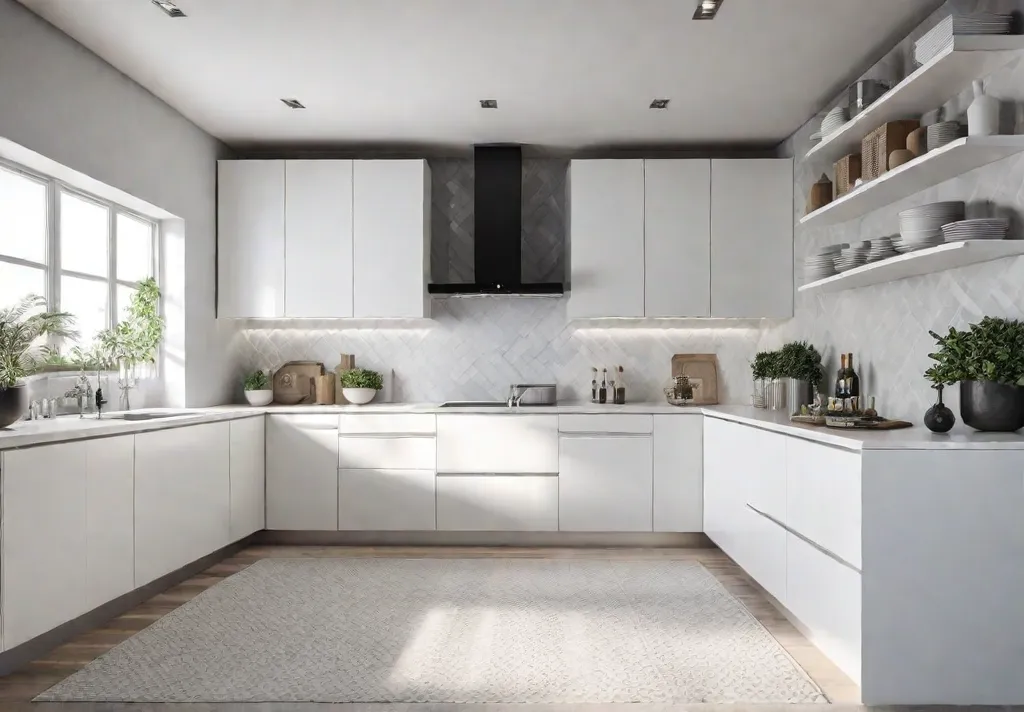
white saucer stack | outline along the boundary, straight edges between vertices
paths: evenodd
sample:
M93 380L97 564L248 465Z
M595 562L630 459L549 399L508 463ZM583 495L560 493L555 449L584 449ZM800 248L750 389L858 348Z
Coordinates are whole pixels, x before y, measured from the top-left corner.
M897 252L903 253L923 249L941 244L945 241L942 229L943 225L963 220L965 205L963 201L948 201L923 205L903 211L899 214L900 222L900 236L893 239L893 246Z
M835 257L840 254L841 250L848 246L845 244L835 244L827 247L815 254L805 258L804 263L804 282L808 283L831 276L836 274L834 262Z
M944 121L927 126L926 131L926 143L928 151L932 151L937 149L960 138L961 132L961 125L956 121Z
M821 135L827 136L842 127L847 121L847 110L843 107L835 107L827 113L822 121L821 128Z
M887 236L883 237L875 238L870 241L871 245L867 258L867 263L875 262L898 255L893 246L893 238Z
M954 35L976 35L1009 34L1011 29L1012 15L979 12L960 15L951 15L938 23L935 27L915 42L915 60L920 64L925 64L952 44Z
M840 254L835 258L835 269L839 272L844 272L866 264L868 260L868 255L871 248L871 241L862 241L852 243L842 249Z
M984 219L974 219L957 221L941 226L945 242L954 242L972 240L1001 240L1006 238L1008 232L1009 224L1006 219L996 218L988 218Z

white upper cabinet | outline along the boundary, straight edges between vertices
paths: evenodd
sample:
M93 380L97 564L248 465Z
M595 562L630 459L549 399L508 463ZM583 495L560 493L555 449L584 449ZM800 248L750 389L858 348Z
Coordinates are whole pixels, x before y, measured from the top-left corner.
M639 159L624 160L575 160L571 162L569 181L570 271L570 290L567 313L570 318L617 317L644 317L644 161Z
M287 160L285 164L285 292L284 317L351 317L353 313L352 261L353 257L353 162L349 160Z
M429 298L426 291L429 278L430 171L424 160L360 160L354 162L354 263L352 276L354 284L354 316L358 318L429 318Z
M277 318L285 316L285 165L283 161L218 161L218 316L232 318Z
M793 315L793 168L791 159L715 159L711 165L711 316L718 317L788 318Z
M707 159L684 160L661 159L644 161L645 199L644 205L645 259L644 279L645 295L644 311L646 317L711 317L711 291L710 280L711 240L710 210L711 194L711 161Z

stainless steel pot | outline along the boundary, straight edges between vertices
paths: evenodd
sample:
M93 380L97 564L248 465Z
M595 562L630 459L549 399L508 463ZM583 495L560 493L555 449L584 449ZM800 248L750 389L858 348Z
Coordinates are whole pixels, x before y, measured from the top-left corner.
M778 411L786 410L787 379L771 379L765 381L765 400L766 406L769 410Z

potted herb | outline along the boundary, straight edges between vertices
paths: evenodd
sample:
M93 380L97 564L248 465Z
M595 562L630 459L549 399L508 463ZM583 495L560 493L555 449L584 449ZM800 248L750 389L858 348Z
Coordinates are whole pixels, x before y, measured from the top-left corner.
M45 308L46 303L44 297L29 295L15 305L0 311L0 428L8 426L22 417L28 406L28 394L23 379L38 369L54 352L46 346L36 344L37 340L44 335L73 338L77 334L70 329L75 319L70 313L38 311Z
M130 410L129 391L137 384L137 369L138 365L155 363L157 352L164 334L164 319L159 313L160 290L154 278L148 278L140 282L138 289L132 296L124 318L112 329L102 331L97 337L104 360L116 365L119 371L118 385L121 391L120 410Z
M806 341L796 341L785 344L779 353L781 376L787 379L787 403L794 412L799 411L801 406L813 404L815 390L819 387L824 374L820 353Z
M247 401L250 405L259 407L269 405L273 400L273 391L270 386L268 374L262 370L257 370L246 375L243 382L244 394Z
M785 407L785 384L782 380L784 376L782 353L778 351L771 352L759 352L755 357L752 367L752 373L755 380L755 388L754 405L758 407L780 410Z
M361 405L368 403L374 398L377 392L383 388L383 380L380 373L368 369L356 368L343 373L340 378L344 397L352 404Z
M963 421L976 430L1010 432L1024 427L1024 322L984 316L981 322L969 326L967 330L961 331L951 327L945 336L930 332L940 346L936 352L929 355L936 363L924 373L936 388L960 383L960 410Z

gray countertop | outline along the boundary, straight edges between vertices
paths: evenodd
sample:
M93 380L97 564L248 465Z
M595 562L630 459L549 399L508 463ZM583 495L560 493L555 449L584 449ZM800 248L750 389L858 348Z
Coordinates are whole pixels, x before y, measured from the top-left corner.
M378 414L401 413L449 414L480 413L509 415L522 414L653 414L702 415L743 424L850 450L940 450L945 449L1024 450L1024 435L1015 433L980 433L960 425L947 434L933 434L921 425L907 429L881 432L837 430L791 423L786 413L733 405L693 407L675 407L662 402L619 405L600 405L588 403L568 403L555 406L523 407L509 410L483 407L440 408L438 404L420 403L373 404L362 406L287 406L250 407L243 405L230 405L196 409L152 409L146 412L174 412L173 416L151 420L127 421L106 416L99 421L93 415L81 420L76 416L65 416L53 420L21 421L0 432L0 450L77 440L137 433L272 414L338 414L347 413Z

